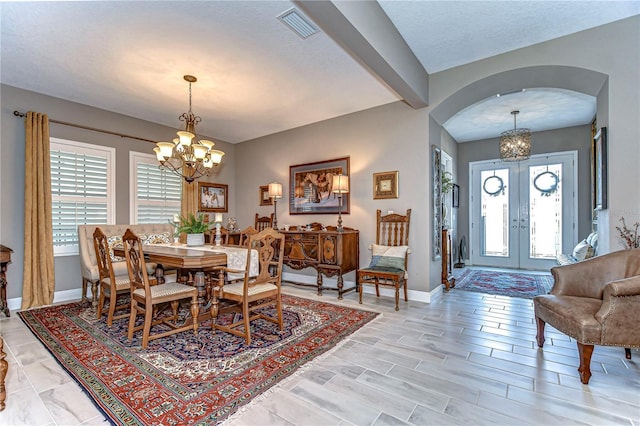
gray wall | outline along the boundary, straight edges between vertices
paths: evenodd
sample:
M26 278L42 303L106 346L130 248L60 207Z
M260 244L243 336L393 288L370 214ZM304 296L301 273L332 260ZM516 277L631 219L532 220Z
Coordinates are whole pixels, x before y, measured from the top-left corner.
M35 111L48 114L50 119L78 124L153 140L166 140L174 135L180 124L177 117L181 111L176 110L176 129L36 93L2 85L0 89L2 110L0 119L2 123L0 153L0 194L2 200L0 210L0 242L14 250L7 274L9 285L7 291L8 298L22 297L22 289L24 242L24 164L25 160L24 141L24 119L13 116L13 111ZM116 148L116 224L130 223L129 162L129 151L153 153L154 144L57 124L50 124L50 136ZM78 256L57 256L55 260L56 291L81 288L81 276ZM235 154L235 145L220 142L215 145L226 153L219 174L208 179L230 185L230 208L233 213L233 185Z
M278 224L304 224L315 221L335 226L338 215L290 215L288 207L289 187L289 166L350 156L350 214L343 216L343 225L360 230L360 265L367 265L370 259L369 244L375 242L375 210L380 209L385 213L390 210L403 213L409 208L413 209L410 230L410 244L412 252L409 258L409 289L425 291L439 283L439 275L435 278L429 276L430 269L425 266L430 262L429 232L430 210L430 184L429 175L430 147L428 141L428 114L426 110L414 110L403 103L398 102L348 115L239 144L236 149L237 158L243 159L236 164L236 187L241 188L236 197L239 224L253 223L254 213L266 214L274 210L270 207L258 207L258 187L273 181L281 182L283 186L283 199L278 204ZM373 173L399 170L399 199L373 200ZM350 273L344 279L355 281L354 273Z

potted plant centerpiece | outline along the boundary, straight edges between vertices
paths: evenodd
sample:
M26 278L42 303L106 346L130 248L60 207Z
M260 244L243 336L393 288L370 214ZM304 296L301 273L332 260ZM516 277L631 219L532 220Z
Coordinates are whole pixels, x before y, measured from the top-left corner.
M187 217L180 216L180 223L178 228L178 232L187 234L187 246L199 246L204 245L205 241L204 233L209 230L211 225L206 221L204 216L201 212L197 217L190 212Z

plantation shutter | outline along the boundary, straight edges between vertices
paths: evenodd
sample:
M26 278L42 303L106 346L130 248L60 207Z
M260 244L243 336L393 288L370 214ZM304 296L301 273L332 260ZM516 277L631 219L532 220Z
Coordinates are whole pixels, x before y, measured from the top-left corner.
M52 209L53 241L55 254L78 254L78 243L77 226L81 224L104 224L109 223L111 219L109 201L110 157L109 152L98 149L86 148L87 144L75 143L68 141L56 140L52 138L50 153L51 175Z
M165 169L160 169L156 161L151 164L145 161L137 160L136 165L136 222L141 224L148 223L165 223L172 221L174 214L180 214L181 192L181 178Z

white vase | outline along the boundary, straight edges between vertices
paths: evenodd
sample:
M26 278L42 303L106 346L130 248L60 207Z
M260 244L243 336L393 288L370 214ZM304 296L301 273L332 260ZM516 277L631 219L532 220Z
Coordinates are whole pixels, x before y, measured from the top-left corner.
M187 243L186 241L187 246L200 246L204 245L205 241L204 233L199 233L201 234L187 234Z

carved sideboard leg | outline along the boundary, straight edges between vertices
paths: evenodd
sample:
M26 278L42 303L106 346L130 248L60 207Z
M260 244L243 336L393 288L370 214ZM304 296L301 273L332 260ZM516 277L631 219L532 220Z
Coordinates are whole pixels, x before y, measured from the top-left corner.
M338 298L340 300L344 299L343 298L343 288L344 286L342 274L339 274L337 278Z
M0 335L0 411L4 411L5 407L6 392L5 385L5 378L7 374L8 367L8 363L5 359L6 355L3 349L4 343L3 339Z

